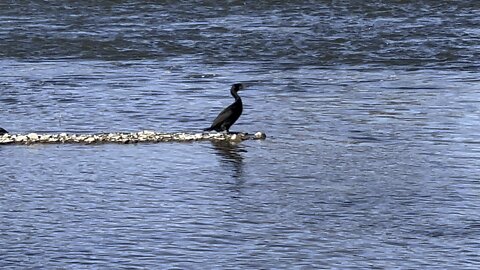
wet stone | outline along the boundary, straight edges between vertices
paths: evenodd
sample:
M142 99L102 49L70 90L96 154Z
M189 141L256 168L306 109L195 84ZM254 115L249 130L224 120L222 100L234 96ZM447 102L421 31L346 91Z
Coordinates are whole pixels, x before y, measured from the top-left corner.
M262 140L266 138L265 134L261 132L258 132L253 135L246 133L237 133L233 134L221 133L159 133L152 131L139 131L141 132L127 133L112 133L90 134L69 134L65 133L55 134L39 134L35 133L23 134L5 134L0 137L0 144L21 144L62 143L81 143L85 144L104 143L115 143L124 144L148 142L178 142L201 141L226 141L239 142L245 140Z

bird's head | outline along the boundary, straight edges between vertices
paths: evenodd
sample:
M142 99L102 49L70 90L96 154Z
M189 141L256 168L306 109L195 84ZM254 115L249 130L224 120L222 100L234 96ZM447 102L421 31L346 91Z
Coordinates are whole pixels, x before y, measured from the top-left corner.
M233 84L231 89L232 91L237 92L244 89L244 85L240 83L237 83Z

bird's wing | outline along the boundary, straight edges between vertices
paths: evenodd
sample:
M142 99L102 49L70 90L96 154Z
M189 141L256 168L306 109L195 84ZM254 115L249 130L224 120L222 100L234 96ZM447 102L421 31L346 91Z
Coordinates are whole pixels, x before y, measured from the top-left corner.
M221 111L217 117L214 120L211 126L214 127L215 127L222 124L222 123L232 115L232 110L230 107L232 106L228 106L228 107Z

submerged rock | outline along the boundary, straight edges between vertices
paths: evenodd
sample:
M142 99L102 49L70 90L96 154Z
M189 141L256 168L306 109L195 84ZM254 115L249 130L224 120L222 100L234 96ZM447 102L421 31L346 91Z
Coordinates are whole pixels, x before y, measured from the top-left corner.
M154 131L139 131L141 132L129 133L111 133L89 134L69 134L65 133L55 134L44 134L30 133L25 135L19 134L6 134L0 135L0 144L38 144L42 143L46 144L50 143L81 143L85 144L104 143L119 143L124 144L146 142L172 142L205 141L209 140L220 141L228 141L237 142L245 140L261 140L266 138L265 134L261 132L258 132L253 135L246 133L237 133L233 134L221 133L158 133Z

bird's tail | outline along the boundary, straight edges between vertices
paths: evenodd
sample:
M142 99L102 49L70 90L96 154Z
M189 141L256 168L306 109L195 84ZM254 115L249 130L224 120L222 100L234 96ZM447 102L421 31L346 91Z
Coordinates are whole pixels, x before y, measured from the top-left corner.
M210 127L208 128L203 129L203 131L210 131L214 130Z

